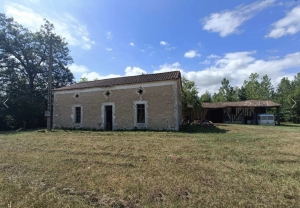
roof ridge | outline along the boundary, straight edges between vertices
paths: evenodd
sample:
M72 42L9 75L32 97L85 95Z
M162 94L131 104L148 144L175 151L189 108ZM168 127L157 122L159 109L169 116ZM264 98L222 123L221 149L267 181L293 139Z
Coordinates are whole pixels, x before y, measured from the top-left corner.
M180 79L181 77L180 71L168 71L170 72L165 72L149 74L136 75L132 76L115 77L111 78L97 80L84 82L80 82L67 86L60 88L54 89L55 91L64 90L79 89L88 88L101 87L105 87L119 85L123 85L139 83L150 82L165 81L169 80Z

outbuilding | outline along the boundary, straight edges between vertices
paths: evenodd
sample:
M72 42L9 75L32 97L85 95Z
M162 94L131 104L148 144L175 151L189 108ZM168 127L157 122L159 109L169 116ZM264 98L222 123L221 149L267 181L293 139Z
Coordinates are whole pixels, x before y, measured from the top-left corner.
M211 121L215 123L228 123L251 124L259 124L258 119L259 119L258 114L266 114L268 108L276 108L276 116L277 124L280 124L280 116L279 111L281 105L272 101L268 100L245 100L247 101L231 102L224 102L206 103L202 103L201 108L195 111L194 110L193 119L202 120L206 119Z
M153 74L145 74L137 76L129 76L78 83L68 86L60 88L54 90L53 117L53 128L76 128L106 130L129 129L143 129L166 130L171 130L178 131L181 124L181 114L182 110L181 103L181 94L182 90L181 79L181 75L179 71Z

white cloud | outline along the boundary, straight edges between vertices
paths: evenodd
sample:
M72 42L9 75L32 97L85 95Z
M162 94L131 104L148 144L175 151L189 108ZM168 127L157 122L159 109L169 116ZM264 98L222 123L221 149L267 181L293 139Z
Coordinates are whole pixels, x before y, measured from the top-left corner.
M101 75L96 72L92 72L88 73L83 73L81 77L81 78L85 77L86 78L90 81L96 80L97 78L97 80L106 79L118 77L121 77L121 75L111 74L104 76Z
M185 59L186 58L191 58L200 57L201 56L198 52L197 54L197 50L191 50L187 52L184 54Z
M69 66L69 70L70 69L72 73L84 73L89 71L87 67L83 65L77 65L73 63L73 64Z
M134 46L136 45L132 42L128 45L133 46Z
M84 77L88 79L89 81L105 79L120 77L121 77L121 75L115 74L110 74L105 76L98 74L100 73L95 72L91 72L89 73L83 73L81 77L83 78ZM124 76L134 76L143 74L147 74L148 73L144 70L138 67L128 67L130 66L126 67Z
M40 2L40 0L25 0L26 3L39 4Z
M204 61L199 63L199 64L203 64L208 65L210 64L210 60L206 60Z
M164 41L160 41L160 45L166 46L167 44L168 46L168 43Z
M170 45L168 42L164 41L160 41L160 45L164 46L166 50L173 50L177 48L175 47Z
M160 73L174 71L179 71L183 72L183 71L180 67L180 66L179 62L176 62L172 64L168 64L166 63L164 64L159 66L159 69L153 71L153 73Z
M106 48L106 51L112 51L114 49L110 48Z
M256 13L272 5L275 1L276 0L264 0L262 1L257 1L251 4L238 6L233 10L225 10L218 13L212 13L209 17L205 17L202 21L203 25L203 29L211 32L215 32L219 33L222 38L231 34L240 32L238 29L243 23L250 19L254 17Z
M211 92L215 92L219 89L221 81L224 77L230 80L231 86L242 86L244 79L246 81L251 73L258 73L261 77L266 74L272 79L274 87L278 84L277 79L278 77L289 76L293 75L288 74L284 71L290 68L300 67L300 52L295 53L291 54L287 54L285 57L274 60L267 60L257 59L252 56L257 52L253 51L247 51L241 52L229 53L225 54L222 58L218 59L215 64L202 70L185 72L182 74L189 79L195 81L201 95L207 90Z
M266 74L270 77L275 87L280 81L279 77L292 77L296 75L296 73L292 74L289 74L284 71L288 69L300 67L300 52L289 54L282 58L277 59L269 60L256 59L254 56L257 51L245 51L243 52L226 53L222 58L217 59L215 63L201 70L187 71L181 68L180 64L178 62L171 64L164 64L159 66L159 69L154 70L153 74L154 73L166 72L171 71L181 71L182 75L191 80L195 81L198 88L199 94L203 94L207 90L212 93L217 92L221 84L222 79L225 77L230 80L230 84L233 86L241 86L244 80L247 80L251 73L258 73L261 77Z
M132 76L144 74L148 73L144 70L138 67L128 67L130 66L126 67L125 72L125 76Z
M106 36L108 40L112 40L113 37L111 32L110 31L106 33Z
M281 57L279 56L268 56L269 61L270 60L279 59Z
M285 17L272 24L272 30L264 37L271 38L279 38L286 35L292 35L298 33L300 30L300 6L293 8Z
M209 59L216 59L220 58L220 56L213 54L210 55L206 57Z
M81 46L84 50L89 50L95 42L90 40L88 31L86 27L78 22L78 21L69 14L65 14L60 18L55 18L45 14L40 14L35 12L29 8L16 3L5 2L4 9L5 7L5 14L14 18L14 20L23 25L29 29L33 31L37 31L40 27L40 26L44 24L44 18L45 18L55 25L55 32L65 38L68 43L73 46Z

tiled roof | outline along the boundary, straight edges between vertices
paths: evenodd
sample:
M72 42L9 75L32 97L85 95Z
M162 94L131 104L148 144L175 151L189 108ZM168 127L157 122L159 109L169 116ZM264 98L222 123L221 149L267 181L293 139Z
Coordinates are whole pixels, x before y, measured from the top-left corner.
M173 80L180 79L181 77L180 71L174 71L170 72L152 74L147 74L135 76L120 77L116 78L105 79L93 81L77 83L72 85L56 89L53 90L55 91L69 90L78 89L90 88L101 87L109 87L119 85L124 85L140 83L155 82L160 81Z
M219 108L236 107L278 107L282 105L269 100L245 100L247 101L233 102L225 102L207 103L202 103L202 108L206 108L210 109Z

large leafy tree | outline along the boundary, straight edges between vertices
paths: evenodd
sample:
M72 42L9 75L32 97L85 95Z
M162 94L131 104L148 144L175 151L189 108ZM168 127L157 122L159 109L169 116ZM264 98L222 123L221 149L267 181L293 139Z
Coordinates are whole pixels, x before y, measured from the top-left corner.
M182 80L182 102L183 111L184 115L189 115L190 111L199 107L200 107L200 100L198 94L198 90L194 81L191 81L183 77Z
M54 33L54 26L46 20L37 32L32 32L16 22L11 18L6 18L5 14L0 14L0 85L2 96L9 98L9 109L2 109L1 116L5 119L9 118L14 121L14 126L17 126L37 123L44 119L43 113L46 108L48 85L49 58L50 44L52 44L53 52L53 83L53 87L61 87L73 83L74 78L67 66L72 63L72 59L69 54L69 50L64 39Z
M300 123L300 71L294 78L294 79L291 84L293 90L290 97L290 101L291 101L293 105L292 112L293 116L292 117L293 121ZM292 98L296 103L294 106L294 102L292 102Z
M225 78L224 77L221 83L221 87L219 89L218 93L215 93L212 100L215 102L228 102L237 101L238 99L238 88L236 87L234 87L229 84L229 80Z
M212 97L210 92L208 91L206 91L202 96L201 94L200 101L201 103L206 102L212 102Z
M282 78L280 82L277 87L277 90L275 94L275 100L279 103L281 104L281 117L286 121L293 121L300 122L300 73L299 73L293 78L295 79L290 81L287 77Z
M271 79L266 75L262 77L260 83L259 80L259 75L256 73L251 73L249 77L249 80L245 80L243 85L239 91L238 95L240 100L270 100L273 98L274 94L274 89L271 83Z
M290 94L292 91L291 81L287 78L285 77L281 79L281 80L277 87L277 90L275 98L276 101L281 104L281 118L282 118L287 121L291 119L292 115L291 108L292 106L290 100Z

